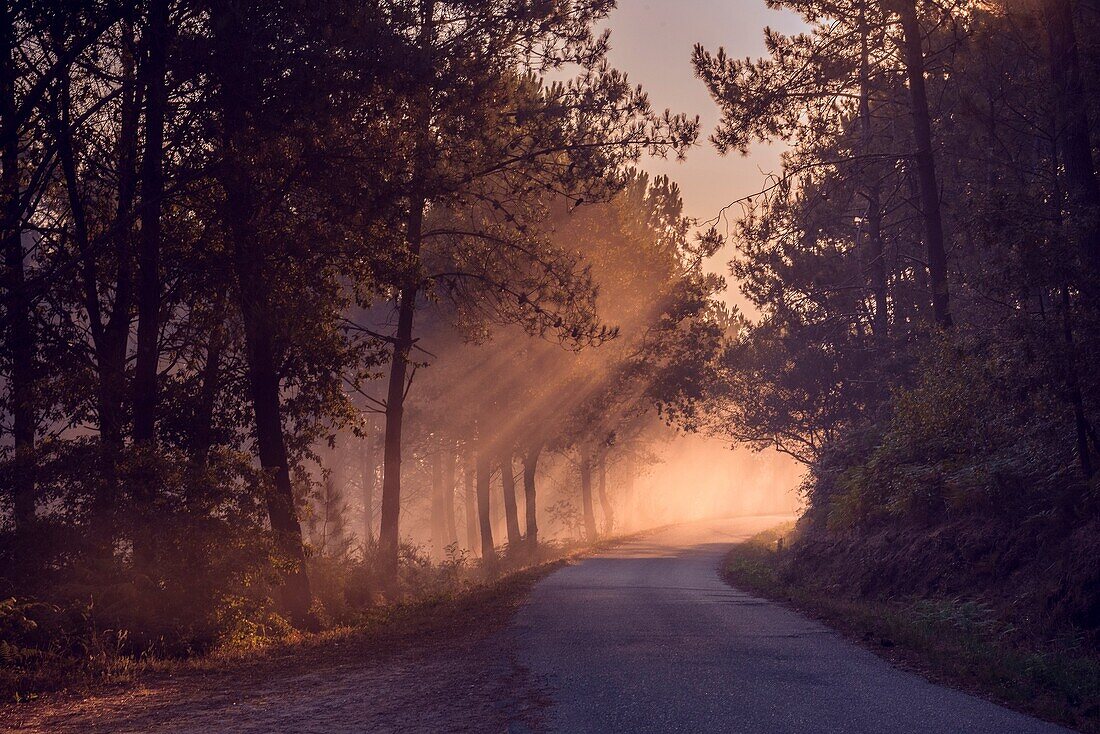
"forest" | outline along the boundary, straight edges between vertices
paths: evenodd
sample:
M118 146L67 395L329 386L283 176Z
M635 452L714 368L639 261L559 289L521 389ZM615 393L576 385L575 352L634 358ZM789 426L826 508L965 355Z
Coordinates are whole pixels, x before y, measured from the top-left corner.
M646 480L675 441L707 440L789 455L803 467L803 509L783 571L858 596L975 596L1035 635L1100 646L1100 376L1100 94L1100 4L1086 0L767 0L802 20L803 33L765 32L763 58L700 45L684 58L722 116L716 130L702 129L696 110L665 111L610 61L612 0L13 0L0 5L0 230L4 258L0 310L0 687L5 695L60 686L68 670L107 665L103 660L197 657L228 646L244 649L360 623L384 607L457 591L665 519L653 503L677 504L691 489ZM645 172L648 161L689 158L702 145L736 156L765 143L784 146L781 167L709 220L689 217L676 181Z
M732 233L739 250L731 271L759 315L728 329L705 400L693 403L707 428L738 440L778 447L806 464L806 508L787 572L871 597L904 594L979 597L1017 625L1047 636L1068 635L1092 651L1100 641L1100 510L1097 480L1097 362L1100 357L1100 189L1096 169L1100 14L1095 3L1052 0L936 6L910 2L777 2L802 14L811 28L799 36L767 35L768 57L742 60L697 46L692 63L724 115L711 140L720 150L743 151L756 139L788 140L783 170L759 195L743 201Z

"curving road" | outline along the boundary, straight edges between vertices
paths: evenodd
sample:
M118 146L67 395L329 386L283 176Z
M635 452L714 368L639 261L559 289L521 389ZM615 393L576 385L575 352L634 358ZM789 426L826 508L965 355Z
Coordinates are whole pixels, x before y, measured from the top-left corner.
M558 732L562 734L672 732L747 734L826 733L1017 734L1067 731L899 671L827 628L786 609L731 589L716 575L719 562L732 543L779 522L773 517L708 522L662 531L558 571L537 584L517 616L508 622L509 607L469 620L455 632L427 638L386 655L366 641L335 640L310 654L308 648L257 666L156 679L109 689L88 697L71 696L24 706L0 706L0 733L39 734L402 734Z
M548 700L543 722L549 731L577 734L584 732L721 732L749 734L839 733L1036 734L1068 731L901 671L822 625L780 606L731 589L716 575L719 563L730 544L778 523L782 518L744 518L674 527L560 571L540 583L510 629L517 661Z

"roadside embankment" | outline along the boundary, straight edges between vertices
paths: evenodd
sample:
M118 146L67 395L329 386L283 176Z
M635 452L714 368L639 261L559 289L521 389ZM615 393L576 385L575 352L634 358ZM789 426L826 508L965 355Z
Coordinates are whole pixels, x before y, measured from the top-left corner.
M964 569L973 582L985 578L984 586L972 585L968 594L956 585L965 571L944 566L967 562L956 545L938 542L936 537L919 539L899 533L888 537L847 537L822 532L816 535L803 524L789 523L759 534L735 547L724 560L723 571L727 581L738 588L787 603L860 640L888 658L927 677L984 696L1019 710L1087 732L1100 732L1100 658L1084 633L1066 627L1052 634L1048 618L1036 619L1021 606L1037 593L1032 587L1055 581L1040 578L1020 587L1013 607L1006 575L975 567Z

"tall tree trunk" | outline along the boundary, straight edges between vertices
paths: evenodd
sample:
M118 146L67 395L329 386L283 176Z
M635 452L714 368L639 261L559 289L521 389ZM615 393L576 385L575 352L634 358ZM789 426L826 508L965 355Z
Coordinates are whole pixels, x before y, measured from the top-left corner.
M505 512L508 544L510 553L521 547L522 539L519 523L517 500L515 489L515 477L511 449L503 449L499 455L499 462L501 474L503 501Z
M1090 447L1090 437L1092 430L1085 411L1083 396L1080 386L1080 371L1078 353L1073 325L1073 304L1069 286L1064 283L1060 290L1063 337L1066 357L1064 382L1074 417L1076 451L1081 472L1086 479L1090 479L1095 472ZM1053 216L1059 224L1064 224L1065 193L1058 185L1060 170L1059 164L1062 152L1056 140L1051 161L1052 179L1055 183L1055 193L1053 197ZM1039 302L1041 308L1044 296L1040 291Z
M924 72L924 58L921 32L916 10L916 0L897 0L895 7L899 15L904 37L904 62L909 83L912 123L916 148L914 157L918 178L934 321L942 328L950 328L953 322L951 316L944 235L931 133L931 125Z
M492 522L490 512L490 489L491 467L489 452L479 447L476 456L476 489L481 545L481 553L484 563L489 566L495 565L496 557L492 529Z
M273 483L265 495L268 514L276 545L289 564L282 591L283 603L294 625L312 627L310 586L305 566L305 556L301 526L297 516L281 414L280 379L276 364L272 317L263 251L256 232L257 206L249 168L250 132L247 110L255 105L254 75L250 73L248 61L252 52L247 27L239 7L217 4L213 25L215 32L215 51L222 83L220 104L223 132L220 180L225 196L222 214L230 235L237 286L238 305L244 330L249 395L254 413L257 454L262 468Z
M267 493L267 506L270 522L278 546L291 565L286 581L284 598L287 609L296 625L311 626L314 621L310 618L311 594L306 570L302 531L297 515L288 457L282 427L280 395L280 381L274 358L274 343L263 277L259 272L259 255L240 238L246 236L235 227L236 253L240 307L245 336L249 389L255 420L257 451L261 466L273 479L274 485ZM230 208L240 198L236 196L228 196Z
M580 464L581 495L583 516L585 531L585 539L589 542L595 542L598 536L592 495L591 458L589 451L585 448L581 450Z
M434 554L437 560L444 558L446 543L443 513L443 473L441 452L438 448L432 453L431 462L431 535Z
M1087 100L1082 73L1080 56L1071 0L1043 0L1042 6L1048 32L1051 76L1053 80L1058 121L1057 145L1060 150L1065 173L1067 201L1071 220L1075 225L1081 259L1088 272L1081 280L1093 306L1097 305L1096 278L1100 271L1100 185L1096 173L1087 114Z
M214 443L214 415L222 384L221 360L224 343L224 327L221 319L223 308L220 297L217 309L219 316L210 333L204 362L199 375L199 395L188 443L189 456L193 467L186 491L185 502L192 511L202 513L210 510L207 469L209 465L210 453Z
M35 472L35 443L37 419L33 396L34 366L34 337L31 315L31 302L27 288L22 235L23 212L19 168L19 122L16 118L15 78L16 72L16 56L14 20L10 6L6 3L0 13L0 128L3 138L0 142L0 195L3 211L3 240L6 296L5 300L6 340L11 362L8 383L12 416L12 430L15 467L11 481L15 527L21 533L33 525L36 511Z
M491 508L490 519L495 538L506 534L506 527L504 523L504 519L505 515L504 511L503 492L502 482L500 481L500 473L498 470L497 475L498 482L494 482L490 479L490 493L499 495L497 499L491 502Z
M92 510L97 518L98 544L104 556L110 552L113 521L108 521L108 514L115 510L118 486L118 464L123 450L126 346L129 335L129 233L131 225L130 216L133 194L133 163L137 137L137 104L134 98L134 70L130 54L125 51L132 34L127 25L123 33L121 100L122 115L118 144L119 149L118 198L113 226L116 230L113 242L118 262L114 304L107 324L103 323L96 253L90 238L85 204L79 182L70 105L68 76L59 80L50 125L56 142L57 158L65 186L71 221L72 239L78 254L80 287L97 366L97 406L100 435L100 475Z
M455 545L458 541L454 501L456 482L456 463L457 459L454 444L450 441L445 441L443 452L443 485L442 500L443 522L447 545Z
M167 105L166 74L166 50L168 42L169 0L151 0L145 42L146 57L140 68L145 92L145 132L141 168L141 223L138 253L137 341L133 392L133 441L138 450L151 451L155 445L155 431L157 407L157 378L159 362L160 300L160 277L159 273L162 199L164 192L163 172L165 109ZM154 562L155 534L150 523L158 480L154 473L154 462L142 462L141 475L134 477L133 484L138 513L144 520L135 530L134 557L138 567L147 567Z
M141 168L141 226L138 252L137 341L134 380L134 403L133 436L136 445L145 445L154 443L157 405L157 376L159 360L160 300L160 277L159 273L162 201L164 193L163 171L165 112L167 104L166 75L166 49L168 44L169 0L150 0L145 60L141 67L145 93L145 132ZM148 492L151 486L141 488Z
M376 479L376 439L373 422L368 425L367 435L362 443L362 486L364 511L363 516L363 536L366 546L374 541L374 491Z
M1064 285L1061 290L1061 303L1063 315L1063 336L1066 344L1068 363L1066 371L1066 385L1073 410L1075 427L1076 447L1080 468L1084 477L1089 479L1095 474L1089 444L1089 425L1085 412L1083 398L1079 383L1077 362L1075 353L1076 349L1072 325L1070 292Z
M407 374L411 349L416 298L419 290L419 258L421 249L423 221L426 203L423 192L412 195L406 227L406 243L415 269L398 295L398 323L394 338L385 415L385 438L383 464L383 479L379 543L383 573L389 582L396 581L398 566L402 434ZM429 79L421 79L420 117L414 151L413 178L414 186L421 186L428 168L429 142L431 119L431 96ZM421 27L418 36L418 44L424 69L430 73L432 66L432 48L434 41L434 0L420 0Z
M398 561L403 419L409 360L411 350L416 297L418 292L417 283L412 283L401 290L398 300L398 322L394 340L386 404L380 538L380 551L384 574L391 581L396 579ZM421 198L414 202L407 225L407 242L412 256L418 257L420 250L425 200Z
M882 234L882 214L879 187L870 187L865 193L867 203L866 218L868 245L868 254L871 273L871 282L875 305L872 323L872 334L878 342L884 341L889 334L888 285L887 266Z
M523 457L523 479L525 499L526 523L526 543L530 551L534 551L538 545L537 501L536 492L536 484L537 466L542 447L541 441L529 447Z
M916 296L910 301L913 326L918 327L934 318L931 313L931 304L927 296L929 292L929 278L928 268L918 264L914 267L913 282ZM919 200L919 186L915 177L910 171L906 177L906 182L910 199ZM922 236L919 232L915 232L912 243L916 244ZM915 248L915 252L919 252L919 248ZM919 255L914 255L915 260Z
M871 283L875 304L875 309L872 320L872 329L875 339L881 343L887 336L889 328L887 282L887 272L882 235L882 221L881 192L877 177L877 167L868 162L863 172L863 177L871 180L862 192L867 204L865 220ZM867 18L867 3L871 0L864 0L860 6L860 38L861 48L859 73L860 83L859 115L862 153L867 156L874 154L874 134L871 107L869 30Z
M192 431L192 459L201 469L206 467L214 437L214 412L221 389L221 362L225 343L224 300L219 296L215 307L216 321L212 327L207 346L205 361L202 368L199 402Z
M638 502L636 492L636 477L635 458L633 452L628 448L627 452L624 458L622 468L623 480L623 504L628 508L629 512L630 524L637 528L638 522Z
M127 15L123 20L121 63L119 139L117 145L118 185L111 237L115 260L115 296L100 342L96 343L99 385L99 419L101 442L101 462L103 473L96 492L94 510L99 519L100 530L107 535L105 546L110 547L110 538L114 531L107 518L116 508L119 490L118 467L124 446L125 418L124 404L127 398L127 352L130 335L133 288L132 246L135 187L135 164L137 156L140 103L135 75L133 19ZM95 289L95 266L91 255L85 267L85 280ZM126 13L132 13L132 6L127 6Z
M267 495L267 506L270 522L279 548L292 564L285 586L285 603L294 623L298 625L313 625L309 612L311 601L310 587L306 573L302 531L297 515L288 459L282 427L280 395L280 381L274 359L274 346L262 275L258 273L258 255L245 244L238 241L237 256L238 286L248 365L247 373L255 422L258 456L261 466L273 479L274 485ZM235 239L242 236L236 232Z
M601 456L598 461L598 480L597 485L598 495L604 519L604 534L610 534L613 530L615 521L614 510L606 485L607 474L606 467L606 456Z
M475 472L472 459L471 461L468 456L463 468L464 480L464 493L466 528L467 548L472 553L477 553L479 545L479 537L478 504L475 489Z

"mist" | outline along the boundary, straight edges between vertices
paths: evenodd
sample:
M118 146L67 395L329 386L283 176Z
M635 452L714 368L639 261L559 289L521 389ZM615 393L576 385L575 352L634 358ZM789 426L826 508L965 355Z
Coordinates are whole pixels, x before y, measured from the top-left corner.
M575 208L553 199L541 210L543 260L513 270L508 292L537 293L549 306L534 317L513 311L514 303L497 288L443 281L421 296L402 413L400 539L440 560L452 552L486 556L493 546L482 542L477 493L480 479L488 509L485 528L511 552L519 542L536 536L526 525L536 522L538 539L570 543L708 517L794 513L799 507L800 464L773 450L757 452L731 442L701 404L700 386L713 382L718 346L737 322L719 299L726 281L706 272L706 262L721 242L696 233L674 182L631 170L620 191L608 201ZM380 491L385 473L385 394L379 381L365 384L356 398L361 418L318 444L306 515L311 544L325 552L331 527L347 527L363 549L385 533ZM394 311L384 305L351 314L373 333L394 329ZM454 249L432 245L424 259L443 272L460 269ZM471 227L470 213L438 210L428 216L432 227ZM533 495L535 513L527 513Z

